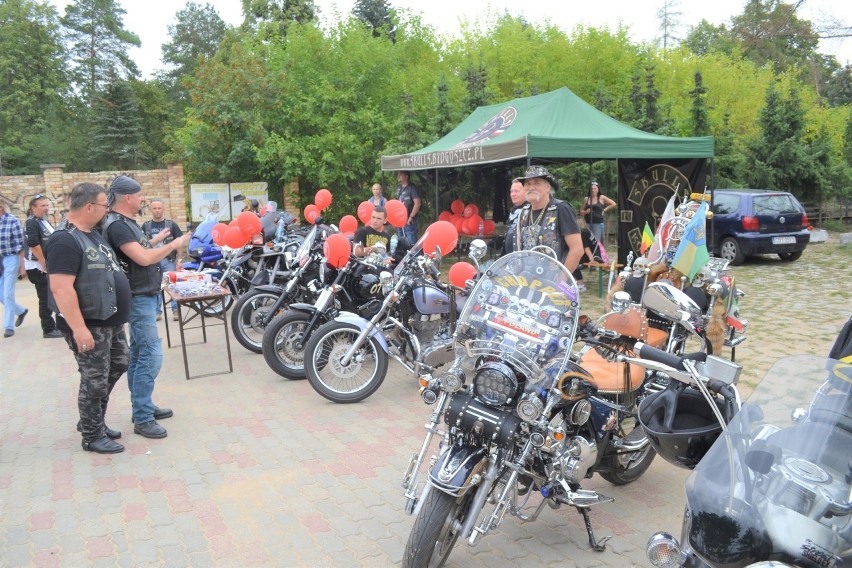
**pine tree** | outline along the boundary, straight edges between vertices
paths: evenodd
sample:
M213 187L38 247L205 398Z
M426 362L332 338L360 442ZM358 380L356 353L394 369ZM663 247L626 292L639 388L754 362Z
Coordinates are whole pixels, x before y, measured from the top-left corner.
M98 170L115 169L119 170L134 169L145 159L141 152L143 131L139 108L132 89L126 81L114 77L94 99L91 127L91 151L92 169Z

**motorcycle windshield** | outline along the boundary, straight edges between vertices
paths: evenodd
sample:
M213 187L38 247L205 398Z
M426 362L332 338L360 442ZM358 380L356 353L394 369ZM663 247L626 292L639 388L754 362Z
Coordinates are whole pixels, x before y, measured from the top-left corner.
M848 566L852 558L852 509L849 478L852 472L852 364L810 356L795 356L782 359L772 367L687 480L686 493L690 513L685 522L683 535L694 552L714 565L744 565L763 560L778 560L799 566Z
M549 388L563 373L576 335L579 315L579 294L575 280L565 266L550 256L535 251L520 251L502 257L493 263L477 281L460 315L454 336L458 347L469 357L503 361L525 376L529 386Z
M295 258L298 263L301 259L306 258L312 247L317 235L317 225L313 225L304 240L296 251Z
M424 233L412 247L408 251L402 261L398 262L394 270L394 275L399 276L407 265L407 261L411 258L418 256L423 250L423 244L428 234Z

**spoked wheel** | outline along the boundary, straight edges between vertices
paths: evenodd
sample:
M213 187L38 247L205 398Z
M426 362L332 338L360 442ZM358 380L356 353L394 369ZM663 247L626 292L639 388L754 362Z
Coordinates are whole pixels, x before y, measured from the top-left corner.
M340 322L330 322L317 330L310 339L305 350L305 368L308 379L312 386L321 396L338 403L349 403L358 402L368 397L378 389L387 374L388 356L374 337L365 340L346 365L342 361L362 331L356 325Z
M235 304L231 319L231 326L235 337L242 346L255 353L261 353L264 333L269 321L269 309L278 301L279 297L276 293L255 290L251 290L239 298Z
M474 492L470 491L459 499L435 489L431 489L424 502L412 528L404 553L402 564L404 568L435 568L443 566L448 558L459 536L459 532Z
M278 374L290 380L305 379L304 357L305 353L305 334L311 317L309 313L288 310L281 315L275 317L267 327L263 336L262 351L267 364Z
M604 458L604 464L606 471L600 471L600 476L615 485L624 485L632 482L639 478L650 466L656 455L656 452L648 441L644 430L637 422L636 418L631 417L622 422L622 428L630 431L623 439L623 447L618 449L619 453ZM640 447L632 452L628 449L632 447Z

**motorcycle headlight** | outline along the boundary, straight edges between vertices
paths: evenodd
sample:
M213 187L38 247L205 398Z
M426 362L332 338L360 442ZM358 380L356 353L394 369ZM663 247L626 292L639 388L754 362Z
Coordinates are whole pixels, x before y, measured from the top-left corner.
M544 406L543 401L534 394L530 394L519 402L516 409L520 418L526 422L534 422L542 413Z
M672 567L681 565L682 553L678 541L670 534L664 532L660 532L651 536L646 547L646 555L653 566L661 567Z
M454 368L449 370L440 377L440 383L442 388L449 393L454 393L460 390L464 387L465 375L461 369L457 368Z
M518 389L518 383L514 372L507 365L497 362L489 362L478 369L473 381L474 393L485 403L497 406L510 403Z

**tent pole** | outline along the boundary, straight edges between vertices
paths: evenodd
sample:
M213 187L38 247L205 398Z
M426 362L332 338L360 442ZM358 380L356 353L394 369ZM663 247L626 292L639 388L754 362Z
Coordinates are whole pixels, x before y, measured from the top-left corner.
M439 211L439 186L438 173L439 171L436 167L435 172L435 219L437 222Z

